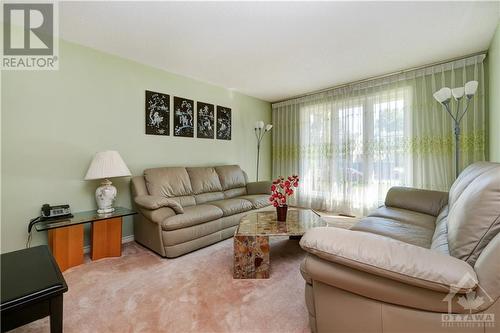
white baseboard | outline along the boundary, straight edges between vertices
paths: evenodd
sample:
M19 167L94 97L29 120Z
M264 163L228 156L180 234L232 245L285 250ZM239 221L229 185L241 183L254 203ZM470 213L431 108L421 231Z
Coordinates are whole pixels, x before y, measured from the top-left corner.
M128 236L124 236L122 239L122 244L123 244L134 241L134 235L130 235ZM83 249L85 254L86 254L90 253L90 249L91 249L90 245L85 245Z

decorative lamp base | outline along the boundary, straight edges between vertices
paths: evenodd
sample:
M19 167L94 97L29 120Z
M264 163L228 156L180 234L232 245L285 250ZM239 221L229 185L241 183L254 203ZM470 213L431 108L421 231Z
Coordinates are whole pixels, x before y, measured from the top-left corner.
M112 206L116 196L117 192L116 188L113 186L111 181L106 178L96 190L95 194L96 202L98 207L97 214L107 214L112 212L115 210Z
M105 209L98 209L97 212L99 214L106 214L114 212L115 209L112 206L111 208Z

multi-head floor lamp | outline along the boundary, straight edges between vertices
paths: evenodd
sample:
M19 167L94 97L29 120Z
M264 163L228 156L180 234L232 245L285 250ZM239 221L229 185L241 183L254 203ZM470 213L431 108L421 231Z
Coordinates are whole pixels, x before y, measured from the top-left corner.
M471 100L478 88L478 81L470 81L465 84L465 86L451 89L447 87L442 88L433 94L434 98L443 105L445 109L452 118L454 123L455 145L455 166L456 178L459 174L459 161L460 131L460 123L467 111ZM456 112L454 114L450 109L451 96L453 96L457 102ZM466 98L466 103L462 113L460 112L461 100L462 102L464 95Z
M259 170L260 150L260 145L263 138L265 134L271 130L273 126L270 124L264 125L264 121L257 121L254 129L257 140L257 164L256 177L256 181L259 181Z

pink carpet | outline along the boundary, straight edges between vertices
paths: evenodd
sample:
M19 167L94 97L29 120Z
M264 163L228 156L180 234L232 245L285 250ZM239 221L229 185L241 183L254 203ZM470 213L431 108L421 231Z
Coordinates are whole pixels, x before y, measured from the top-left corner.
M299 271L299 265L304 255L296 240L285 238L275 238L271 243L271 278L266 280L232 280L232 267L233 239L227 240L175 259L164 259L135 243L125 245L122 258L110 258L84 264L66 271L64 275L70 290L64 295L64 332L170 332L310 332L307 320L307 312L304 300L304 282ZM48 318L18 328L15 332L49 332Z

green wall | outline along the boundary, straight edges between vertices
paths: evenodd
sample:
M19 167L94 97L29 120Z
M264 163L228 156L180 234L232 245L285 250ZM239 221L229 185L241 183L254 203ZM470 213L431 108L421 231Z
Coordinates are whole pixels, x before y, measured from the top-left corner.
M269 103L226 89L187 78L71 43L60 41L60 66L58 71L3 71L1 79L1 105L2 109L1 130L2 165L1 174L1 252L24 248L28 220L38 215L42 203L69 203L74 211L95 209L94 191L99 181L85 182L83 178L94 152L111 149L118 150L134 175L140 175L145 168L163 166L199 166L229 164L239 164L249 174L250 180L254 180L256 148L253 126L256 120L271 121L271 107ZM192 99L230 107L233 111L232 141L204 139L144 135L144 95L146 89ZM261 160L261 180L270 177L271 171L270 135L264 139ZM117 205L131 207L128 178L113 180L118 189ZM46 233L34 233L33 245L46 242ZM131 235L133 231L131 217L124 222L124 236Z
M497 28L489 49L488 54L489 87L489 157L491 161L500 162L500 23Z

